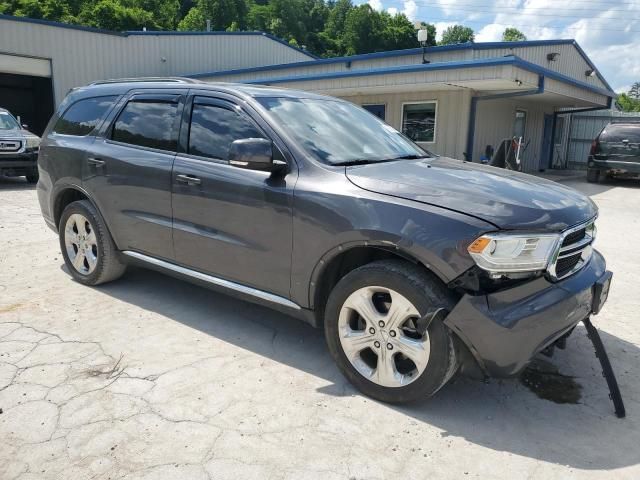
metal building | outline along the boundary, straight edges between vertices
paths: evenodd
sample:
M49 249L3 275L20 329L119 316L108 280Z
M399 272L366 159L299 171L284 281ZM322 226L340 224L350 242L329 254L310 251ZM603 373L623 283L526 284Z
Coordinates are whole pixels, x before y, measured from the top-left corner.
M611 108L611 110L586 111L565 115L558 117L554 139L553 166L559 168L586 169L588 156L592 142L609 122L640 123L640 112L622 112Z
M114 32L27 18L0 15L0 105L18 115L38 134L43 130L55 107L71 88L102 79L145 76L174 76L196 71L214 71L311 60L315 57L270 35L258 32Z
M453 157L479 160L487 145L497 146L502 140L521 135L528 147L523 156L524 171L542 170L552 166L554 124L559 113L578 109L609 108L615 93L575 40L471 43L422 49L412 49L232 70L223 72L196 73L190 76L207 81L234 81L274 85L308 90L344 98L362 105L433 152Z

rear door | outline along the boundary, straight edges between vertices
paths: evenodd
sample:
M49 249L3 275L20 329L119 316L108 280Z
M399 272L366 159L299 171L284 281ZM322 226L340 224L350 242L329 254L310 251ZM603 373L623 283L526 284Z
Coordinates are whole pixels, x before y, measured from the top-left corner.
M134 92L123 99L115 110L105 131L89 148L87 153L84 186L91 193L102 213L120 250L132 250L169 260L173 259L171 193L171 174L177 147L181 114L186 96L186 91L161 90L157 91L144 90Z
M615 123L607 126L601 133L599 137L600 147L594 158L601 160L605 160L640 163L640 124L616 124Z
M274 173L244 169L230 165L228 161L229 147L234 140L248 138L269 138L276 141L274 151L283 152L284 147L254 111L253 116L232 97L223 95L215 96L203 92L192 97L185 108L180 144L181 153L177 155L173 171L173 199L174 245L177 262L196 270L289 298L292 243L292 213L293 187L298 174L293 161L280 153L275 156L289 162L289 172Z

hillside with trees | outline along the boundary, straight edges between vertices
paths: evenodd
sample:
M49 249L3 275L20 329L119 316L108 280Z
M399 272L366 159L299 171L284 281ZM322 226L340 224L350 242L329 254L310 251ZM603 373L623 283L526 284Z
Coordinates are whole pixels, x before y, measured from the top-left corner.
M414 24L402 13L392 15L385 11L374 10L367 4L355 5L349 0L0 0L0 13L11 15L50 20L117 31L136 30L156 30L205 31L209 20L211 31L264 31L283 39L295 46L302 47L315 54L324 57L419 47ZM459 25L447 28L441 44L457 43L473 41L474 33L472 29ZM433 25L422 23L420 27L429 30L428 46L436 45L436 31Z

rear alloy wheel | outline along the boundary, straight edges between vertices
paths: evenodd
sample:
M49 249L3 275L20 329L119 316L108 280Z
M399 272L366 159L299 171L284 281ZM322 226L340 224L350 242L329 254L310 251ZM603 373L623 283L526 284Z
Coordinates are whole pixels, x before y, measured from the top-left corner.
M442 309L449 311L455 302L447 288L434 276L416 265L400 260L384 260L370 263L354 270L341 279L330 294L325 311L325 334L329 349L341 371L363 393L381 401L399 403L428 397L436 393L456 373L457 363L452 335L439 316L435 316L426 330L421 325L420 319Z
M87 275L93 272L97 266L98 254L98 248L96 235L88 219L80 214L73 214L68 217L65 225L64 234L64 239L67 255L74 269L79 273L83 275Z
M116 279L124 273L126 266L121 260L114 242L102 218L92 204L87 199L70 203L63 211L59 225L60 246L67 268L76 281L86 285L96 285Z

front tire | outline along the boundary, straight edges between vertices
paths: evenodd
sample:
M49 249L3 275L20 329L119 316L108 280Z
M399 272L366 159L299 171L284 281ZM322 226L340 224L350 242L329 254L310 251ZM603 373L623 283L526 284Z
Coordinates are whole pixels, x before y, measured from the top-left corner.
M35 169L31 171L26 175L25 175L27 182L31 184L35 184L38 182L39 178L39 173L37 169Z
M419 318L440 308L451 310L455 302L447 288L434 276L415 265L401 260L384 260L368 264L354 270L341 279L330 294L325 311L325 335L330 352L343 374L363 393L378 400L390 403L402 403L430 397L446 384L456 371L457 363L452 335L442 321L434 319L424 334L420 334L416 322Z
M62 213L59 225L59 235L62 254L66 265L73 278L80 283L92 286L108 282L116 279L124 273L126 266L121 260L114 242L102 218L92 204L86 200L69 203Z

